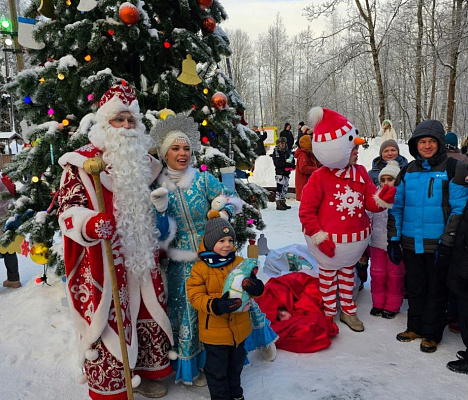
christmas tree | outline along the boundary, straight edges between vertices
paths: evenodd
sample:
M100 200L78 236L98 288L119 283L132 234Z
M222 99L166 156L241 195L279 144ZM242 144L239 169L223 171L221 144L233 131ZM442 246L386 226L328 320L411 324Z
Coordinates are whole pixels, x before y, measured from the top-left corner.
M48 266L58 266L58 273L62 271L61 247L54 238L59 229L56 214L56 197L62 170L57 161L62 154L76 149L88 142L87 134L94 121L92 114L97 108L99 99L113 83L124 82L135 87L148 130L160 118L165 118L170 111L190 113L199 124L202 140L202 150L197 156L197 165L221 178L223 167L243 166L250 169L255 158L256 134L241 123L244 106L232 82L217 66L222 58L230 54L228 38L218 24L228 17L218 0L163 0L122 2L113 0L33 0L25 17L36 18L38 8L42 16L34 29L34 41L38 50L29 50L31 68L21 71L5 88L15 96L17 110L33 128L27 134L26 140L30 145L3 169L13 181L23 181L24 185L19 191L12 212L20 226L1 236L0 244L7 245L19 234L28 237L32 249L47 249ZM264 228L259 209L266 206L267 192L258 186L235 179L236 190L246 202L243 212L234 221L239 245L256 236L253 227Z

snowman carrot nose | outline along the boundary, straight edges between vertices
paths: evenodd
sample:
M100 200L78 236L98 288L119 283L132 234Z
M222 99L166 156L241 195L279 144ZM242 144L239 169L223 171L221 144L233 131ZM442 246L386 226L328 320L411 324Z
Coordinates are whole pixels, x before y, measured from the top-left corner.
M362 145L366 142L364 138L360 137L356 137L353 142L354 142L355 145Z

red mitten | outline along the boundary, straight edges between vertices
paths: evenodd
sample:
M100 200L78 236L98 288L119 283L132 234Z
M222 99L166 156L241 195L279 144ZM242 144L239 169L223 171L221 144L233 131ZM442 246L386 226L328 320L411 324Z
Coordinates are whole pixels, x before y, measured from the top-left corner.
M331 258L333 258L335 254L335 248L336 246L334 242L327 238L326 240L318 244L317 246L320 251L327 256Z
M391 187L388 185L384 185L381 189L378 194L378 197L383 201L389 204L393 204L395 200L396 188L397 187Z
M86 225L86 235L90 238L95 240L100 239L106 240L110 240L113 236L115 232L115 222L114 218L110 215L105 213L99 213L95 216L90 218Z

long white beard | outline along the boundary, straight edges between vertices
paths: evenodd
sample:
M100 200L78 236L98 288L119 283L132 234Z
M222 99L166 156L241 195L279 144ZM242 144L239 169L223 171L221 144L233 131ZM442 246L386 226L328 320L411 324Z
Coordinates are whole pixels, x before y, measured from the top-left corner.
M106 126L90 134L90 138L93 143L103 150L103 160L107 164L113 183L113 211L116 222L116 231L119 236L123 254L125 266L128 271L140 277L147 271L155 267L154 253L158 248L155 218L150 196L149 184L151 183L151 163L147 155L150 147L150 139L144 133L144 128L140 127L136 129L115 128L110 126Z

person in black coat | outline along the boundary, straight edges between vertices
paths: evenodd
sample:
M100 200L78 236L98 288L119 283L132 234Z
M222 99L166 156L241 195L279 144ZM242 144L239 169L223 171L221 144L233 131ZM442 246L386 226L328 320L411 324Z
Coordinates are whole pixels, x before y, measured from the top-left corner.
M258 156L266 155L266 149L265 151L264 141L267 137L267 132L265 131L261 132L258 126L254 125L253 127L253 131L257 134L258 139L257 142L257 146L255 150L255 151Z
M294 136L292 132L291 131L291 125L288 123L286 123L283 130L280 134L280 138L286 138L287 148L288 153L289 155L291 154L294 143Z
M277 210L286 210L292 208L286 204L286 196L289 186L289 177L291 172L295 166L294 157L288 153L286 138L282 137L277 140L276 145L271 155L275 167L276 195L275 197Z
M452 292L456 297L458 301L458 320L460 327L460 331L463 343L466 349L457 352L456 356L458 360L447 362L447 368L453 372L468 374L468 244L468 206L466 206L463 213L462 218L458 226L453 247L452 257L450 263L448 277L448 285Z

